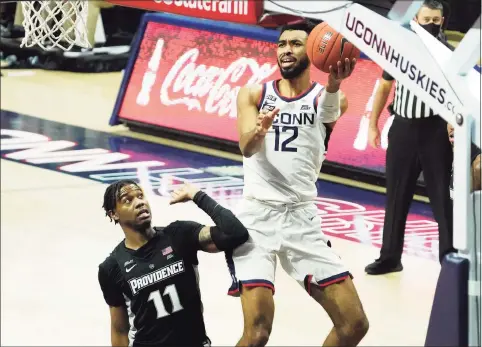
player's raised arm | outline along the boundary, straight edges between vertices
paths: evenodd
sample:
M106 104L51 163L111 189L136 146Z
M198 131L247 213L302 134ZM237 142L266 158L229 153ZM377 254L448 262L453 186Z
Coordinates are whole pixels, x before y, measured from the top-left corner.
M327 124L333 123L340 117L341 97L340 86L343 80L349 77L354 69L356 64L356 59L351 60L345 58L345 62L338 62L337 66L330 66L330 72L327 84L320 96L318 104L318 111L321 116L323 124Z
M128 346L129 342L128 333L130 328L127 311L125 304L125 300L123 296L122 291L111 278L110 273L112 273L112 269L106 269L103 265L99 266L98 276L98 280L102 290L105 301L109 306L111 321L111 342L112 346Z
M206 226L199 228L192 233L190 242L189 237L181 232L173 231L172 237L183 243L186 247L198 249L212 253L222 251L229 251L239 246L248 240L249 236L247 229L244 226L234 215L230 210L225 208L218 204L209 196L195 187L187 183L183 187L172 193L172 197L171 204L192 200L196 205L209 215L216 225L214 226Z
M239 141L239 147L244 157L250 157L259 151L267 132L271 126L274 118L279 111L277 109L264 113L260 113L257 104L261 97L262 91L262 86L258 85L244 86L240 90L237 97L237 126L240 140Z

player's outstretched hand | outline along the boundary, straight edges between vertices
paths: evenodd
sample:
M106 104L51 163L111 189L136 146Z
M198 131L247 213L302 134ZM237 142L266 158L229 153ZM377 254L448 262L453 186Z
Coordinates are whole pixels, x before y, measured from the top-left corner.
M256 134L258 135L265 136L269 130L272 125L273 121L275 117L279 112L279 108L277 108L272 111L262 110L258 116L257 118L256 129Z
M174 204L188 201L193 199L196 194L196 193L200 191L200 189L188 183L185 183L182 187L172 192L171 195L170 205Z
M329 82L336 83L341 83L342 80L347 78L351 75L354 70L356 64L356 60L354 57L351 62L347 57L344 62L340 61L338 61L336 66L329 65L329 69L330 73L329 74Z

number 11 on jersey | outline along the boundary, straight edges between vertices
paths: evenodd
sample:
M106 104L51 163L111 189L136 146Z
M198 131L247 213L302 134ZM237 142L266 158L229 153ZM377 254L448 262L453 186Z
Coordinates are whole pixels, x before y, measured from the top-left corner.
M178 311L183 310L183 306L181 305L180 301L175 285L171 284L166 287L164 291L163 296L169 296L172 303L172 313L167 312L161 295L159 290L151 292L149 296L148 301L153 301L155 307L157 312L157 319L162 318L167 316Z
M297 148L292 146L289 146L289 142L290 143L295 140L298 136L298 127L294 126L283 126L273 125L273 127L275 131L275 146L274 150L276 151L289 152L297 152ZM280 144L280 137L281 133L285 133L286 132L291 133L290 137L281 142L281 147Z

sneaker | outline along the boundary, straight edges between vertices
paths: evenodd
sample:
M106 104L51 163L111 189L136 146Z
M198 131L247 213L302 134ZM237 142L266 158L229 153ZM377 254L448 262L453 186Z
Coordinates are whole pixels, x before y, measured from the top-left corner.
M403 267L400 260L396 263L395 263L391 261L383 261L379 259L378 259L374 262L370 264L365 267L365 272L370 275L380 275L395 272L399 272L403 270Z

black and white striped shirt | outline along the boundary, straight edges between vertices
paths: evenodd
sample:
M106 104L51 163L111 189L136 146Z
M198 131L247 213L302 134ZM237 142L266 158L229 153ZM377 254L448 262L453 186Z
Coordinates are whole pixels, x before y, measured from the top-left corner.
M389 106L389 110L392 115L400 116L400 117L413 119L420 118L424 118L433 117L435 114L433 110L429 107L422 101L412 92L408 88L398 81L396 81L394 98L392 103ZM394 78L390 75L384 71L382 77L384 79L388 81L394 80Z
M432 117L438 115L433 110L422 101L411 91L408 88L398 81L396 81L395 89L395 93L393 101L388 108L391 114L393 115L411 119L416 119ZM392 81L395 79L385 71L384 71L382 75L383 80ZM438 38L441 42L452 50L455 48L452 46L441 37Z

